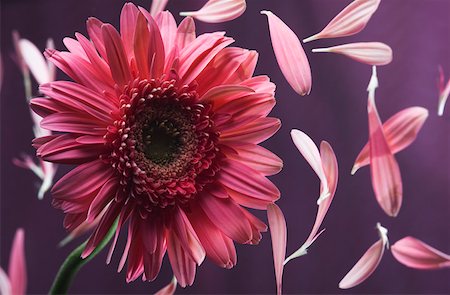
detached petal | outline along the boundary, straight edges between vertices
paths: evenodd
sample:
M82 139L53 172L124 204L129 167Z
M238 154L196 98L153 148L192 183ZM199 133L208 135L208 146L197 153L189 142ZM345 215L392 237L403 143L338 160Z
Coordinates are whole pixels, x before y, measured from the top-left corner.
M321 158L317 147L309 136L303 132L299 130L293 129L291 132L291 136L294 143L307 162L308 162L319 178L321 182L323 189L320 196L318 200L318 204L324 199L329 196L329 191L327 179L323 168Z
M433 269L450 268L450 255L444 253L413 237L408 236L398 241L390 247L393 255L398 261L406 266L411 268L424 269Z
M320 147L320 153L322 164L323 169L327 178L328 186L329 184L330 193L329 197L325 198L319 205L314 225L309 236L308 237L301 247L288 257L284 262L284 264L295 258L302 256L306 254L308 249L313 243L322 233L326 229L324 229L319 232L320 227L331 204L335 194L337 188L338 176L338 166L336 157L332 148L328 142L322 140ZM321 190L323 190L323 186L321 186Z
M381 1L382 0L355 0L346 7L337 15L329 23L322 31L314 35L303 40L304 43L320 39L341 37L353 35L363 30L373 14L377 9Z
M387 120L383 125L383 131L391 151L394 154L404 149L414 142L425 121L428 117L428 110L422 107L410 107L399 112ZM369 142L363 148L359 154L352 169L352 176L360 168L370 164L370 153Z
M18 48L23 59L26 65L30 70L36 80L40 84L47 83L52 81L52 77L47 64L41 51L30 41L25 39L21 39L18 44Z
M157 15L160 11L161 13L165 8L168 2L168 0L152 0L150 11L150 13L153 17Z
M26 262L25 259L24 244L25 234L23 229L17 229L12 246L10 257L8 274L11 288L11 294L18 295L26 294L27 280Z
M352 43L326 48L319 48L311 50L316 53L321 52L330 52L344 55L350 58L359 62L375 66L379 66L388 64L392 61L393 57L392 50L389 46L383 43L379 42L360 42L358 43Z
M450 78L447 83L447 84L444 85L444 76L442 68L439 68L440 72L439 83L439 96L438 111L438 115L441 116L443 115L444 109L448 98L450 94Z
M1 267L0 268L0 294L5 295L11 295L11 288L8 276L7 275Z
M285 219L283 214L281 210L277 205L273 204L269 204L267 208L268 221L271 234L273 255L275 272L277 285L277 294L281 295L282 291L282 284L283 264L285 257L286 252L287 234L287 228Z
M229 21L233 20L243 14L246 8L246 0L209 0L201 9L197 11L185 12L180 12L180 16L191 16L201 21L211 23L217 23Z
M295 91L302 96L310 93L312 85L312 79L310 66L307 57L297 36L284 22L270 11L261 11L262 14L266 14L268 18L270 34L273 48L278 64L283 74L288 82Z
M369 87L368 110L369 132L370 156L372 183L376 198L379 204L387 215L393 217L397 216L401 206L403 193L402 186L402 181L399 167L397 162L391 151L385 136L375 104L375 89L377 84L376 71L374 66L374 72Z
M378 232L379 230L380 239L370 247L360 259L341 281L339 284L339 288L344 289L348 289L354 287L358 285L367 279L376 269L379 264L384 253L385 248L388 244L387 235L387 230L379 224L377 224Z
M172 295L175 293L177 285L177 280L175 276L174 276L170 283L166 286L161 289L157 292L156 291L155 295Z

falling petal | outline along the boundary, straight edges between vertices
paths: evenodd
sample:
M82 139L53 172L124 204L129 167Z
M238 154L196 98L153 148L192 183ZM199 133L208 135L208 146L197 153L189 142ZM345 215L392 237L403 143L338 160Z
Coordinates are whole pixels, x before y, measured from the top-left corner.
M438 115L441 116L443 115L444 109L448 98L450 94L450 78L447 83L447 84L444 85L444 76L442 68L440 66L439 71L440 75L439 80L439 96L438 111Z
M304 43L325 38L332 38L348 36L356 34L364 29L373 14L377 9L381 1L382 0L355 0L342 10L339 14L335 16L325 28L320 32L303 40Z
M393 255L398 261L406 266L411 268L422 269L433 269L450 268L450 255L444 253L413 237L408 236L396 242L395 244L391 246L391 250Z
M25 294L27 285L27 276L25 256L24 248L24 244L25 234L23 229L17 229L12 246L10 257L8 274L11 287L11 294L18 295Z
M319 48L311 50L316 53L325 52L330 52L344 55L350 58L359 62L375 66L387 65L391 62L393 58L392 49L387 45L383 43L379 42L361 42L357 43L352 43L325 48Z
M172 295L175 293L177 285L177 280L175 276L174 276L170 283L166 286L161 289L157 292L156 291L155 295Z
M285 258L287 238L287 228L285 219L283 214L281 210L277 205L273 204L269 204L267 208L267 212L270 231L271 233L274 264L277 286L277 294L281 294L282 290L282 282L283 266L283 262Z
M209 23L217 23L229 21L233 20L237 18L245 12L246 6L246 0L209 0L200 10L196 11L184 12L180 12L180 16L190 16L195 18L201 21Z
M387 120L383 125L383 131L391 151L394 154L404 149L413 143L428 116L428 110L422 107L410 107L397 113ZM370 155L369 142L363 148L359 154L352 169L352 176L360 168L370 164Z
M397 216L401 206L403 193L402 186L402 181L399 167L397 162L391 151L385 136L381 122L375 104L375 90L379 84L376 75L376 67L374 67L372 77L368 89L369 94L368 103L369 138L370 152L370 156L372 183L376 198L379 204L387 215L393 217Z
M322 140L320 147L321 164L327 178L327 182L329 186L330 191L330 195L324 201L320 203L318 209L316 219L310 234L306 240L301 247L288 257L284 262L284 264L295 258L302 256L307 254L307 250L313 243L322 233L324 229L319 232L320 227L331 204L335 194L337 188L338 176L338 166L336 157L334 152L332 148L328 142ZM323 191L323 186L321 188Z
M39 84L43 84L52 81L52 75L49 70L49 68L45 60L43 55L35 45L28 40L24 39L21 39L18 44L19 49L22 57L25 63L30 70L36 80Z
M323 168L319 150L310 137L303 132L299 130L293 129L291 132L291 136L293 141L297 148L315 172L319 178L321 182L323 189L318 200L318 204L330 195L328 185L327 179Z
M151 16L155 16L160 12L162 12L165 8L168 2L168 0L152 0L150 11Z
M312 79L310 66L307 57L297 36L284 22L270 11L261 11L261 14L267 15L269 23L269 27L272 45L278 64L284 76L293 89L300 95L307 95L310 93L312 85Z
M379 264L384 253L385 247L388 247L387 229L383 227L378 223L377 226L378 232L379 230L380 239L371 246L364 254L360 259L346 275L339 284L339 288L344 289L348 289L354 287L358 285L367 279L376 269Z

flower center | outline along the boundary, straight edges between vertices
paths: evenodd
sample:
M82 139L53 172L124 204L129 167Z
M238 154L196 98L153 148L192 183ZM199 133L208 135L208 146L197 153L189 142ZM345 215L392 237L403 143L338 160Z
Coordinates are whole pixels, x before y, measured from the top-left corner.
M209 104L200 102L194 88L188 86L176 87L176 81L145 80L141 81L137 80L126 87L119 96L120 102L120 111L116 116L114 126L110 126L105 136L111 147L111 153L102 157L115 168L124 191L123 196L138 203L142 217L157 207L164 208L179 204L188 204L190 200L195 198L205 185L212 182L215 174L220 169L218 160L222 155L218 147L218 135L214 127L214 115Z

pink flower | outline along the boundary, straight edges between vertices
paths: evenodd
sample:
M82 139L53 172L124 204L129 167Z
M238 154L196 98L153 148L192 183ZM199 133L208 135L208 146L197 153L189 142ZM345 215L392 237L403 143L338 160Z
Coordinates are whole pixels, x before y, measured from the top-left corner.
M412 268L421 269L433 269L450 268L450 255L444 253L413 237L408 236L396 242L391 248L392 253L396 260L405 265Z
M23 229L18 229L15 235L11 250L8 273L7 275L1 267L0 270L0 294L5 295L21 295L26 293L27 279L25 256L24 247L24 242L25 234Z
M66 212L64 225L70 232L86 221L93 222L102 211L106 211L89 240L82 256L86 257L94 250L117 218L118 224L115 239L111 246L111 255L121 229L128 223L128 239L119 267L121 271L127 259L127 282L140 277L151 282L157 277L166 250L175 276L181 287L193 284L197 265L201 265L206 255L220 267L231 268L237 263L234 241L244 244L258 244L267 226L242 207L265 208L279 198L281 192L265 177L280 171L282 160L257 144L272 136L280 127L280 120L267 116L275 104L273 83L265 76L252 77L257 58L256 52L228 46L234 41L220 32L203 34L196 38L193 20L188 17L177 27L170 12L161 12L153 18L148 11L127 2L122 10L120 33L111 25L94 18L88 19L87 30L91 41L79 33L73 41L69 52L46 50L47 57L76 82L58 81L42 85L40 89L49 99L35 98L31 107L43 117L42 126L59 134L35 139L38 155L46 161L79 165L59 180L53 187L54 206Z
M370 277L371 274L375 271L379 264L383 256L386 247L388 247L389 243L387 235L387 229L383 227L378 222L377 229L380 237L378 241L373 244L364 254L352 268L339 283L339 288L344 289L348 289L356 286L360 284Z

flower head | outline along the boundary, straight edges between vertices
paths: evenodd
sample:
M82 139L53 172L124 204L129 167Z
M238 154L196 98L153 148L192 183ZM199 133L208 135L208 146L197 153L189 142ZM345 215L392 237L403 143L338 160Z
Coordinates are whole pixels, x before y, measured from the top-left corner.
M170 12L160 12L153 18L148 11L127 2L122 10L120 33L111 25L91 17L86 23L90 40L78 33L75 39L64 39L69 52L47 50L46 56L75 81L57 81L42 85L40 89L49 99L35 98L31 107L43 117L42 126L59 133L35 139L36 153L46 161L79 165L55 184L52 190L55 206L66 213L64 224L68 231L102 216L83 253L85 258L97 247L116 219L119 220L115 240L127 221L128 225L128 239L119 269L128 261L127 282L142 276L144 280L154 280L160 270L162 259L167 250L175 277L181 286L192 285L197 265L201 265L206 255L221 267L230 268L236 264L236 255L233 241L246 244L257 244L267 226L240 206L262 209L279 198L279 190L265 177L280 171L282 164L281 160L258 144L273 135L280 128L280 120L266 117L275 104L273 83L265 76L252 77L257 59L257 52L228 46L234 41L220 32L204 34L196 37L194 21L186 17L178 27Z

